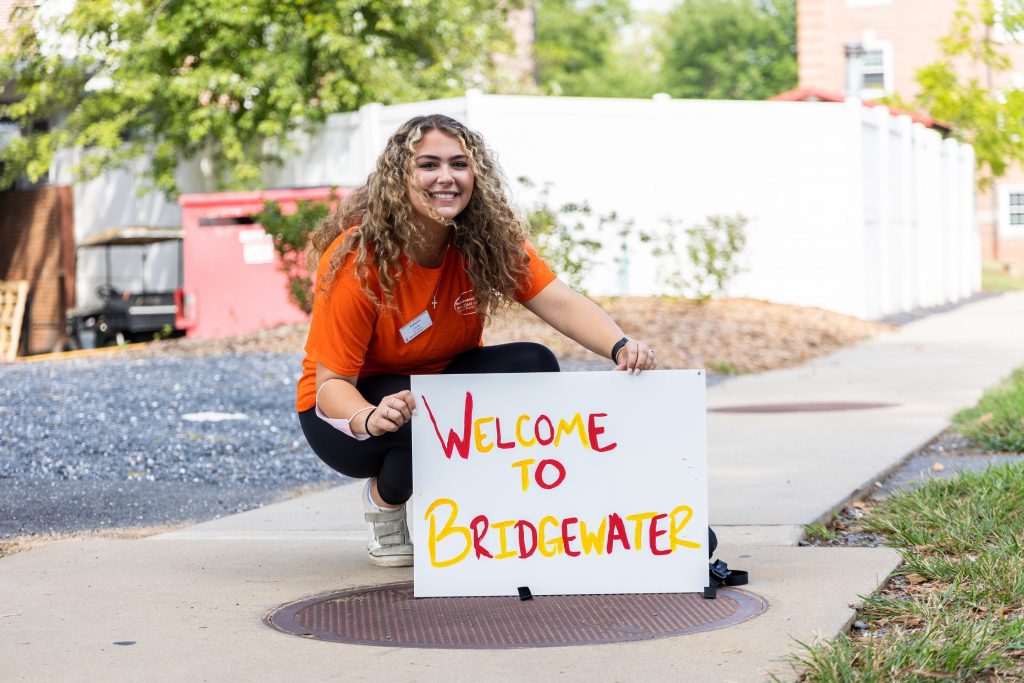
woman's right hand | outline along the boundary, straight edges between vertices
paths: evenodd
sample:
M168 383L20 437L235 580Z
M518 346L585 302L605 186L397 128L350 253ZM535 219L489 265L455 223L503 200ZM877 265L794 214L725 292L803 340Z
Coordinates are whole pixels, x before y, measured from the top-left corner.
M409 421L416 410L416 403L411 390L404 390L397 393L385 396L369 417L364 428L372 436L379 436L387 432L395 432Z

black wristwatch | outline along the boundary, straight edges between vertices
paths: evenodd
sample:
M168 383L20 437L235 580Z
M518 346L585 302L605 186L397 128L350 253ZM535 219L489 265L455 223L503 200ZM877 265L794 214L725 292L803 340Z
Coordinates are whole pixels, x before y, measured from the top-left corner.
M611 359L613 363L617 363L617 355L628 342L630 341L628 337L624 337L613 345L611 353Z

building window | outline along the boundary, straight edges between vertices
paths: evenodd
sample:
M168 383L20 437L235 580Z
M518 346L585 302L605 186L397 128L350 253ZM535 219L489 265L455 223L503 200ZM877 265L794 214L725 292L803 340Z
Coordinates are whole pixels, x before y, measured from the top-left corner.
M893 88L892 50L890 43L880 42L851 43L846 45L847 71L847 90L849 94L865 99L876 99L892 92Z
M1000 211L999 216L1000 232L1001 236L1024 237L1024 185L1004 185L999 188L1000 202Z
M879 49L865 51L862 62L862 89L880 89L884 91L886 88L886 77L884 65L884 52Z
M1024 192L1009 192L1009 225L1024 225Z

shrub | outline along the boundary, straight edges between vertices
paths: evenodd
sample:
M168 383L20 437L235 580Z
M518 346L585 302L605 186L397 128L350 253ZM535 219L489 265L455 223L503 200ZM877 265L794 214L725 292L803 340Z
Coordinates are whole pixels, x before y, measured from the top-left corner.
M663 219L666 230L655 234L643 233L640 240L652 244L652 253L659 261L659 275L668 289L674 293L703 302L724 291L729 281L742 270L738 257L746 246L747 238L745 229L749 221L744 215L738 214L732 216L709 215L704 222L680 231L679 222L672 219ZM680 235L685 235L685 243L680 245Z
M296 203L296 209L293 213L285 214L278 202L271 201L265 202L263 210L253 217L273 239L274 247L279 257L279 269L286 277L289 300L307 314L312 312L312 279L305 267L305 251L310 235L328 214L338 198L336 193L333 189L327 201L300 201Z
M631 230L631 222L619 218L615 212L594 217L590 204L583 202L567 202L556 207L550 204L550 184L545 184L539 194L539 198L527 211L527 218L535 244L541 257L574 289L584 292L583 279L596 263L596 256L603 246L602 242L594 236L605 234L610 228L617 227L616 233L623 245ZM525 188L536 187L528 178L521 177L517 181Z

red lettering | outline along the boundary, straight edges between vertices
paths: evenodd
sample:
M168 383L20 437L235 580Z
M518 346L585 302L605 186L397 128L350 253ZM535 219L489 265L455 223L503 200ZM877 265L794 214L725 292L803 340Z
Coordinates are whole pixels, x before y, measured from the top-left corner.
M588 424L588 431L589 441L593 449L598 452L605 452L613 449L617 447L617 442L613 442L605 447L601 447L598 443L597 439L599 435L605 432L605 428L596 425L596 418L608 416L604 413L593 413L589 415Z
M437 422L424 395L421 396L442 448L447 458L451 458L453 450L457 450L462 459L468 459L473 419L473 399L471 393L466 393L463 436L461 442L455 430L449 430L449 439L447 444L441 434Z
M659 549L656 544L657 538L668 533L665 529L657 529L658 520L667 519L667 514L658 514L650 520L648 532L649 534L649 544L652 554L657 555L667 555L671 553L671 549Z
M538 532L535 526L531 523L525 520L520 520L514 525L518 532L519 546L519 558L525 559L533 555L537 548L538 544ZM526 529L529 529L532 536L529 545L526 539Z
M609 515L609 529L606 544L606 554L610 555L613 551L613 542L617 540L622 546L624 550L630 550L630 545L628 540L628 536L624 522L616 512Z
M559 461L551 459L545 459L539 463L535 472L535 479L538 485L545 489L552 489L558 486L565 480L566 474L565 467ZM544 481L542 473L547 466L554 466L558 471L558 477L554 482L549 484Z
M563 547L567 555L573 557L577 557L580 555L580 551L574 551L570 549L569 542L577 539L577 536L568 534L568 525L578 523L578 518L572 517L568 517L562 520L561 531L563 543Z
M545 446L551 444L554 438L555 430L551 420L547 416L542 414L537 419L534 426L534 434L537 440L540 444ZM542 420L546 422L548 427L549 433L547 440L542 439L539 432L540 425Z
M510 449L515 447L515 442L503 442L501 439L501 435L500 418L495 418L496 428L496 442L499 449Z
M481 543L487 532L490 525L486 516L481 514L477 516L471 521L470 525L473 535L473 546L477 560L482 557L493 558L493 556Z

